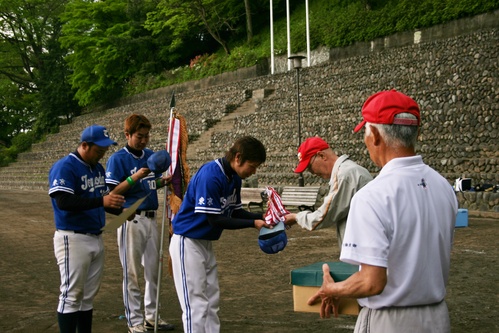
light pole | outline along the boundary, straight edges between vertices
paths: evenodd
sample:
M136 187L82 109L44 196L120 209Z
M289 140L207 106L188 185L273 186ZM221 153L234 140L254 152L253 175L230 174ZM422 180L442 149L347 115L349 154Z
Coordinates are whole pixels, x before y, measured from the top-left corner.
M299 76L299 72L302 67L302 60L306 58L305 56L299 55L292 55L287 58L293 62L293 68L296 69L296 75L297 97L297 105L298 127L298 148L301 144L301 124L300 101L300 91ZM304 180L303 175L301 172L299 175L299 186L303 187L304 185Z

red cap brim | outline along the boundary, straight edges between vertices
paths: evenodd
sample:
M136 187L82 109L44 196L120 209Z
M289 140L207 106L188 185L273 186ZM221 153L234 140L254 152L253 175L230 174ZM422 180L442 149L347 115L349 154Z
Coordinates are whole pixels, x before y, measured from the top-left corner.
M354 129L354 133L356 133L362 129L365 125L366 124L366 120L362 120Z
M298 165L294 171L294 173L300 173L304 172L307 168L311 158L307 159L303 159Z

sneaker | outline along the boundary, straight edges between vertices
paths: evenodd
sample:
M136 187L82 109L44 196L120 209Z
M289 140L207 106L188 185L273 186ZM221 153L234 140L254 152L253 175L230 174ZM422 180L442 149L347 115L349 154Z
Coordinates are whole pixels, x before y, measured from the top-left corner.
M157 326L158 331L169 331L174 330L174 325L167 322L160 318L158 320L158 328ZM144 328L147 330L154 330L155 324L153 321L148 321L146 320L144 324Z
M147 332L147 328L143 327L145 326L141 324L131 327L128 327L128 333L142 333Z

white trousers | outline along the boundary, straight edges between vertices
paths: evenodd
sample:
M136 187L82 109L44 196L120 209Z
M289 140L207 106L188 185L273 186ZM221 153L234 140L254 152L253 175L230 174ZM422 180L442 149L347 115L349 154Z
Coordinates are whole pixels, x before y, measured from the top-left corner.
M450 333L450 320L447 306L445 300L437 304L408 307L397 307L377 309L362 308L358 317L354 333L398 333L402 332L407 333Z
M117 238L119 250L120 261L123 268L123 298L125 309L125 316L127 320L127 325L131 327L144 323L144 319L154 322L156 306L157 288L159 261L159 234L156 220L144 216L136 215L132 221L127 221L117 229ZM145 282L144 295L144 314L142 313L141 306L142 301L141 290L139 283L139 278L142 268Z
M220 332L220 322L218 316L220 294L216 259L212 247L212 241L193 239L174 234L170 241L170 254L172 262L173 275L178 298L183 312L182 316L184 333L216 333Z
M54 244L54 253L59 267L61 283L58 307L57 311L60 313L72 313L80 311L87 311L93 309L93 300L99 290L102 278L104 259L104 247L101 235L97 236L81 234L76 234L72 231L64 231L60 230L55 232L53 240Z

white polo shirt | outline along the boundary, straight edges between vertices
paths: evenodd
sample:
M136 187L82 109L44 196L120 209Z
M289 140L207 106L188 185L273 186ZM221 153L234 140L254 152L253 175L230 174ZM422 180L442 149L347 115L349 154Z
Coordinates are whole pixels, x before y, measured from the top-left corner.
M380 295L359 299L359 305L375 309L394 306L410 306L437 303L444 299L449 275L450 255L458 203L454 192L448 181L423 162L420 156L393 159L383 167L378 176L356 193L352 200L344 240L341 251L340 260L353 264L365 264L387 268L388 279L384 290Z

